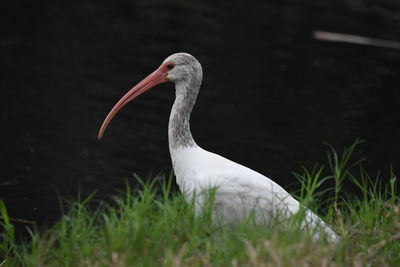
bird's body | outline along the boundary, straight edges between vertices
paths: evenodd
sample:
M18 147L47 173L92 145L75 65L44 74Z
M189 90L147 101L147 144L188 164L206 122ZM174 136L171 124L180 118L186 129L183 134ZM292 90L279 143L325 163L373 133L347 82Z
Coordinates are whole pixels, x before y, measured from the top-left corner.
M185 197L187 202L190 204L195 196L195 206L196 212L201 212L210 199L210 191L215 190L213 197L213 218L216 223L221 223L229 225L235 225L242 222L252 215L257 225L265 225L270 226L276 221L288 218L300 211L300 203L295 199L285 190L275 182L261 174L251 169L216 154L196 146L188 148L180 148L170 151L172 161L177 183ZM314 230L319 228L326 233L328 239L332 241L337 241L339 237L315 214L309 210L305 210L302 226ZM314 239L319 239L319 233L315 232Z
M251 211L255 210L256 221L259 223L269 223L278 212L285 213L295 213L298 209L298 202L294 199L282 188L271 180L257 172L227 159L214 153L209 152L199 147L192 147L170 151L177 182L186 199L189 203L194 195L198 195L196 202L196 210L202 210L204 202L208 201L208 194L210 190L215 189L215 196L214 202L216 215L219 219L223 219L225 223L234 224L247 218Z
M171 112L168 130L170 154L177 182L187 201L191 202L194 196L196 211L201 211L208 198L208 192L214 189L213 217L216 221L228 224L236 224L245 220L252 213L256 223L270 225L277 218L284 219L292 216L300 210L301 204L279 185L270 179L259 173L214 153L205 150L198 146L191 135L189 120L202 80L202 69L200 63L191 55L184 53L176 53L167 58L160 67L127 93L114 107L105 120L99 132L99 138L101 138L110 120L124 105L142 93L162 82L171 81L175 83L176 97ZM331 241L337 241L338 237L319 217L310 210L305 210L303 225L312 229L321 229Z

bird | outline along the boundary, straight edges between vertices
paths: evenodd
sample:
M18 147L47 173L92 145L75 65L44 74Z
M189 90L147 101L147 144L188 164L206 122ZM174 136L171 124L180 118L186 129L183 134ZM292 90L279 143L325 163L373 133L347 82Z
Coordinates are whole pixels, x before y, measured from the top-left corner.
M303 209L305 211L302 226L314 230L313 240L319 240L322 232L327 240L337 243L341 239L320 217L310 210L304 207L282 187L272 180L256 171L200 147L195 141L191 133L189 120L203 79L203 73L201 64L195 57L187 53L180 52L173 54L166 58L158 68L126 93L114 106L103 121L98 134L98 140L102 138L107 127L114 116L127 104L140 95L159 84L172 81L175 85L175 98L170 114L168 128L168 140L171 159L177 183L187 202L191 203L195 195L194 207L196 214L202 211L207 201L207 193L214 189L212 217L214 221L228 225L235 225L244 221L251 215L257 225L264 225L271 226L277 219L282 220L290 218Z

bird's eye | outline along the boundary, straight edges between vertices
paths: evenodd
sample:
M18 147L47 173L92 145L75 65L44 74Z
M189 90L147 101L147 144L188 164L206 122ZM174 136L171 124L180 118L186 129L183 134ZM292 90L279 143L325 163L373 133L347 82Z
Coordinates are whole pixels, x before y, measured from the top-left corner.
M166 67L171 70L172 69L176 66L173 64L168 64Z

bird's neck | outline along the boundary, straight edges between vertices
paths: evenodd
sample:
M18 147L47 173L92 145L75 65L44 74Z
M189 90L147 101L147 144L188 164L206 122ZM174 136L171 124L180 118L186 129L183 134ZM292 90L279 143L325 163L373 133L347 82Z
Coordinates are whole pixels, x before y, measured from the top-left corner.
M195 103L198 91L199 90L201 81L183 81L176 84L176 96L171 112L169 122L168 132L169 142L169 147L171 152L179 148L184 148L195 147L197 146L192 136L190 129L190 123L189 123L191 112Z

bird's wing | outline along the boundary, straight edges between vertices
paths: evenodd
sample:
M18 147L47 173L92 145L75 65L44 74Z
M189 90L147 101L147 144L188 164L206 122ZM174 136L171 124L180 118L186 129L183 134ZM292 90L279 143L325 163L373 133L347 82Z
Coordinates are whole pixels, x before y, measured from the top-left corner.
M299 212L301 204L286 191L281 187L270 179L256 172L248 172L243 171L243 175L233 175L229 170L224 174L219 172L219 177L225 177L224 181L216 188L216 192L214 198L214 207L219 220L223 220L224 223L235 224L247 218L251 215L254 216L255 222L260 225L263 224L271 225L277 222L290 217ZM301 228L307 228L314 231L320 229L325 232L329 240L338 241L338 237L320 217L310 210L304 207L303 213L298 214L305 217L300 222ZM316 231L313 238L318 239L320 234Z
M197 188L204 192L211 188L217 188L214 199L216 208L224 217L228 217L228 221L234 221L239 218L246 218L253 210L257 217L257 221L264 221L268 222L279 214L284 217L288 217L297 212L299 208L299 203L291 195L275 182L259 173L241 165L213 153L212 156L207 156L207 169L199 168L199 176Z
M224 220L224 222L233 224L242 221L252 214L255 219L257 224L271 224L283 218L289 217L297 213L301 207L300 203L279 185L267 177L253 170L213 153L198 148L193 157L187 154L182 158L190 161L191 168L190 175L186 176L182 175L187 181L191 181L189 187L191 192L209 192L209 189L215 188L215 193L213 197L215 214ZM302 227L308 227L313 230L320 226L331 240L338 240L337 235L315 214L311 210L305 209L305 217L302 223ZM201 197L196 200L197 208L203 206L205 199Z

